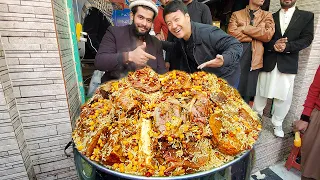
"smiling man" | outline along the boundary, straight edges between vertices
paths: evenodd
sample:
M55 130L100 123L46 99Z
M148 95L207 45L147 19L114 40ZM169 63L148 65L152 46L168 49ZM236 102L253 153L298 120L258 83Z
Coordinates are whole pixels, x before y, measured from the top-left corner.
M177 69L192 73L201 69L208 72L216 74L219 77L223 78L231 85L237 87L240 75L240 66L239 62L242 52L242 46L240 42L220 29L211 25L197 23L190 20L187 8L182 1L177 0L169 3L164 9L164 18L170 32L176 37L177 37L172 44L171 50L171 54L174 54L176 58L175 61L179 61Z
M95 59L95 67L99 70L106 72L102 78L102 82L114 79L118 79L127 75L128 71L133 71L144 66L148 65L154 70L159 73L163 73L166 71L164 63L161 41L149 34L154 20L158 12L158 10L154 2L150 0L135 0L130 3L129 7L131 10L131 20L134 22L130 25L119 27L109 27L104 35Z

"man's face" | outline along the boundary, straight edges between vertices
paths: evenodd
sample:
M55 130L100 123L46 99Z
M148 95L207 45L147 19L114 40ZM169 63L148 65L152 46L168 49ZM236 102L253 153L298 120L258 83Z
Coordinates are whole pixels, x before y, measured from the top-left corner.
M282 8L290 8L294 6L296 2L296 0L280 0L280 4Z
M170 0L160 0L162 5L165 6L170 2L172 1Z
M145 35L149 33L151 29L153 21L154 13L152 10L146 9L140 6L138 8L137 6L137 11L135 15L133 15L133 23L135 26L137 34L141 36Z
M262 6L265 0L252 0L251 2L252 4L260 7L261 6Z
M172 34L178 38L181 38L190 37L191 34L192 33L188 30L191 29L190 17L189 14L183 14L179 9L178 11L168 14L165 17L165 21L167 24L169 30Z

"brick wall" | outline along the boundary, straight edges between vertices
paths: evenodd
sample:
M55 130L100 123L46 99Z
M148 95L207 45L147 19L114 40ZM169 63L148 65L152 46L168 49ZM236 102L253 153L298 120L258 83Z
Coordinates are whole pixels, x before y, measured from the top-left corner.
M23 130L22 126L21 119L17 110L16 102L13 94L13 90L9 76L9 73L5 58L3 48L0 40L0 144L4 146L0 150L0 179L28 179L28 175L31 180L35 176L31 162L30 157Z
M59 30L56 35L53 12L53 3L65 5L61 0L54 1L48 0L0 0L0 33L7 65L7 74L10 79L7 83L11 83L12 87L11 97L16 101L16 113L8 117L8 114L0 114L10 120L15 122L14 127L6 129L5 134L0 133L0 138L5 137L16 137L16 144L20 143L20 139L25 139L26 146L22 146L22 150L26 149L26 154L23 150L20 155L16 150L12 157L4 152L0 157L11 158L9 162L19 162L16 166L23 170L22 166L29 170L30 163L37 179L54 179L77 178L74 163L72 158L67 158L64 154L63 149L66 144L71 138L71 126L70 119L77 116L78 110L80 104L74 76L75 69L71 64L73 60L70 54L74 53L68 49L70 42L60 40L70 38L68 33ZM66 17L55 17L67 28ZM14 139L11 141L4 141L5 144L0 144L1 148L11 146L9 143L14 143ZM0 179L5 170L0 161ZM8 124L7 120L3 122L1 118L0 127L4 127ZM17 130L16 126L17 121L17 116L22 123ZM17 173L12 175L15 179L19 179L19 172L17 169ZM62 43L59 50L58 41ZM59 58L61 53L62 59ZM60 39L57 39L57 34Z
M311 46L305 49L300 52L298 73L295 80L294 91L292 105L283 125L285 126L291 126L293 121L299 119L303 108L303 104L305 100L309 87L313 79L315 72L317 68L320 63L320 57L319 59L320 53L320 17L319 19L320 11L320 5L318 0L297 0L297 7L302 10L312 11L315 15L315 19L314 23L315 27L315 37ZM271 0L270 5L270 12L276 12L280 7L279 0Z

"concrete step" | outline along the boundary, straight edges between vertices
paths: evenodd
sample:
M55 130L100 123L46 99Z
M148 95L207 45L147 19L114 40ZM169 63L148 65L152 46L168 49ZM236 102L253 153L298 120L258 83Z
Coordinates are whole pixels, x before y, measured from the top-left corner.
M285 167L285 161L284 161L277 163L277 164L264 169L253 174L251 176L250 180L257 180L261 179L266 180L300 180L301 178L301 172L293 168L292 168L288 171Z

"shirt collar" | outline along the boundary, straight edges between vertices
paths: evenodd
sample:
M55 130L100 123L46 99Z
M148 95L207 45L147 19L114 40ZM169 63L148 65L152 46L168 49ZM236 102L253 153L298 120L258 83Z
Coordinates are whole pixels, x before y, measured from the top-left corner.
M252 10L255 12L252 14L258 14L261 10L260 6L257 10ZM246 6L246 10L249 14L250 10L249 5Z
M295 4L294 6L293 6L286 11L282 8L281 7L281 12L284 13L289 13L293 14L296 8Z
M188 6L194 3L196 0L191 0L193 1L186 5Z

